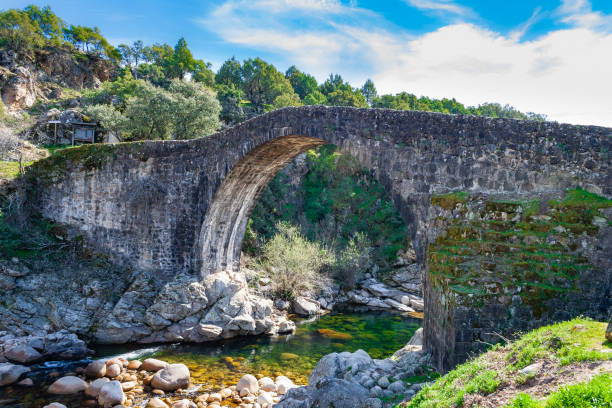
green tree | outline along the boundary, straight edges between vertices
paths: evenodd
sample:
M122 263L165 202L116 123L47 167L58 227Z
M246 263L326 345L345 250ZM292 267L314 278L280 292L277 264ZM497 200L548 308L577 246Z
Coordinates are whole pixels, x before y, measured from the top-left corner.
M174 137L176 139L191 139L206 136L218 130L220 126L219 115L221 111L221 107L213 92L203 86L198 82L175 79L171 83L169 87L169 91L172 95L171 117Z
M84 110L85 114L97 122L105 129L111 132L121 139L121 132L127 127L127 118L111 105L105 104L89 105Z
M301 106L302 104L298 95L294 93L283 93L274 99L273 107L276 109L292 106Z
M30 52L34 49L44 45L44 37L40 34L38 25L32 22L27 13L20 10L12 9L0 13L0 46L14 50L14 51L26 54Z
M216 83L220 85L224 85L229 87L233 87L237 89L242 89L243 84L242 75L242 67L239 61L237 61L235 57L233 57L225 61L218 71L215 78Z
M361 93L365 98L368 105L371 106L378 95L377 96L377 91L373 82L371 79L367 79L361 89Z
M33 24L37 25L39 33L44 37L56 45L60 45L62 41L63 31L65 27L64 21L52 12L49 6L43 7L42 9L35 5L29 5L24 10Z
M196 60L194 66L192 78L193 80L201 83L208 87L212 88L215 84L215 75L211 68L212 67L211 63L200 60Z
M174 48L174 52L169 56L165 58L163 64L166 69L166 73L169 78L176 78L183 79L186 73L191 72L194 70L196 62L191 52L188 47L186 40L184 38L180 38Z
M283 74L276 70L274 66L258 58L244 61L242 69L243 84L243 88L246 97L253 105L257 113L272 109L275 99L284 94L289 94L283 100L290 100L294 91L290 83Z
M299 71L294 65L286 71L285 76L290 82L295 92L299 95L300 99L304 100L307 95L319 90L318 89L318 84L315 78L311 75Z
M228 124L235 124L245 120L245 114L241 104L242 96L242 91L236 87L220 84L216 86L217 92L217 98L219 101L222 108L220 116L221 120Z
M323 105L327 103L327 98L320 91L316 89L308 94L306 96L303 100L304 105Z
M144 81L138 81L133 96L128 99L125 114L129 121L129 139L133 140L156 139L167 139L170 137L172 128L173 100L169 92Z
M368 106L365 98L359 90L352 88L348 82L345 83L341 76L337 74L330 74L330 77L320 86L321 92L327 97L327 104L334 106L343 106L366 107Z

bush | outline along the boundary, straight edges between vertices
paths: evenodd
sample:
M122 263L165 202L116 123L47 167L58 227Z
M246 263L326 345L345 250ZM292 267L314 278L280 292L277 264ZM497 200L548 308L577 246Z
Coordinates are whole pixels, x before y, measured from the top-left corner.
M127 119L111 105L99 104L97 105L92 105L85 108L84 113L95 121L99 122L102 127L120 137L122 130L127 126Z
M325 286L329 280L324 274L324 269L333 262L327 251L318 244L308 241L295 226L281 222L276 225L277 233L263 246L263 259L261 264L262 274L271 279L271 289L274 296L285 299L291 299L298 295L315 291Z
M207 136L215 132L220 128L219 115L221 111L221 106L214 93L203 86L199 83L193 81L191 82L175 79L170 84L169 90L173 97L173 101L171 111L173 126L174 139L190 139Z
M365 270L367 270L370 266L373 249L370 242L364 233L358 232L350 240L345 248L339 252L335 259L334 267L335 277L345 288L353 288Z

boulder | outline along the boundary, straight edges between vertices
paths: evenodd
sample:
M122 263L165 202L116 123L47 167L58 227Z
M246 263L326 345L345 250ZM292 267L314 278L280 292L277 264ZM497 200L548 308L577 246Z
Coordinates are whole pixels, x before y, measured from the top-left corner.
M158 398L151 398L148 402L146 406L146 408L168 408L168 405L160 399Z
M274 402L273 396L272 393L268 392L262 392L258 397L256 402L262 406L266 406L270 407Z
M17 383L17 385L27 387L33 386L34 384L33 380L30 378L25 378Z
M127 368L131 370L137 370L141 368L142 362L141 362L138 360L132 360L128 362Z
M370 367L374 362L368 354L368 353L362 350L358 350L354 353L347 352L337 353L332 353L325 356L320 360L310 374L308 383L314 385L319 381L325 378L342 378L350 373L351 375Z
M59 395L65 395L79 393L79 392L87 390L89 384L81 379L77 377L73 376L67 376L59 379L49 386L48 391L49 393Z
M261 389L266 392L276 392L277 390L277 386L272 378L268 377L264 377L258 380L260 389Z
M240 393L243 389L247 389L251 394L256 395L259 390L259 384L256 378L252 375L246 373L239 381L236 386L236 390Z
M149 358L143 361L140 367L140 370L150 371L152 372L156 372L167 367L168 367L168 363L157 359Z
M312 406L320 408L352 408L359 407L369 396L368 390L356 383L341 379L329 378L321 381L314 386L312 392Z
M220 338L223 331L223 328L217 325L211 324L199 324L197 327L197 331L206 341L213 340Z
M104 384L105 384L110 381L108 378L99 378L90 383L89 385L85 392L86 395L96 398L99 396L100 390Z
M164 391L174 391L180 388L183 388L189 385L190 379L190 372L186 365L182 364L170 364L168 367L158 371L153 377L151 381L151 386L154 388L160 389Z
M419 328L414 334L407 344L407 345L422 346L423 344L423 328Z
M0 363L0 386L8 385L17 382L22 375L31 371L30 368L20 365L8 363Z
M115 363L113 364L107 365L106 372L106 377L113 378L114 378L121 374L122 368L123 367L119 364Z
M308 299L304 297L296 297L292 303L293 310L296 314L304 316L309 316L316 315L320 310L320 305L316 302L314 300Z
M277 390L276 390L279 395L284 395L291 389L295 388L296 386L292 381L292 380L285 376L278 376L276 379L276 386Z
M197 405L193 402L187 399L183 399L175 402L171 405L171 408L197 408Z
M113 407L117 405L121 405L125 402L126 398L119 381L109 381L102 386L99 393L98 398L98 403L105 408Z
M377 398L367 398L361 405L359 408L382 408L383 404L381 400Z
M86 367L85 371L85 375L90 378L100 378L105 376L107 368L106 364L106 360L96 360L91 363Z
M22 343L17 343L9 347L4 349L4 357L11 361L28 364L40 360L43 355L33 348L26 344Z
M43 408L67 408L66 406L62 404L57 402L54 402L44 406Z

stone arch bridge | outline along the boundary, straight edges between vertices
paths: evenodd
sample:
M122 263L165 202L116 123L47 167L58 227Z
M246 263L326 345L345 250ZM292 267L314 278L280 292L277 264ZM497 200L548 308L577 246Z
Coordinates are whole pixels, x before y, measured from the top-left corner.
M425 264L427 244L433 238L431 224L431 195L455 191L512 197L559 194L568 188L578 186L608 197L612 196L611 156L612 146L612 129L596 127L419 112L318 106L281 109L255 118L206 138L186 141L158 141L92 146L70 149L35 166L38 176L35 203L43 216L65 225L75 233L83 236L88 245L111 254L134 267L150 270L167 279L178 272L202 273L239 268L240 249L249 216L260 194L275 174L297 155L320 144L331 143L357 158L386 189L409 227L419 261ZM437 291L433 290L425 273L425 345L435 354L438 366L444 368L464 359L467 351L456 346L473 340L465 339L470 318L459 312Z

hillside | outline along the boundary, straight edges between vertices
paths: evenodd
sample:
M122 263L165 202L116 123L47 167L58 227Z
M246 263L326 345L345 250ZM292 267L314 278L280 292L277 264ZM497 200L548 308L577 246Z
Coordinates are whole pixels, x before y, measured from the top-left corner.
M578 318L573 320L539 328L524 335L515 341L493 347L487 352L459 366L420 391L409 403L399 404L401 408L490 407L527 408L580 407L610 407L612 403L612 342L605 340L606 323Z

